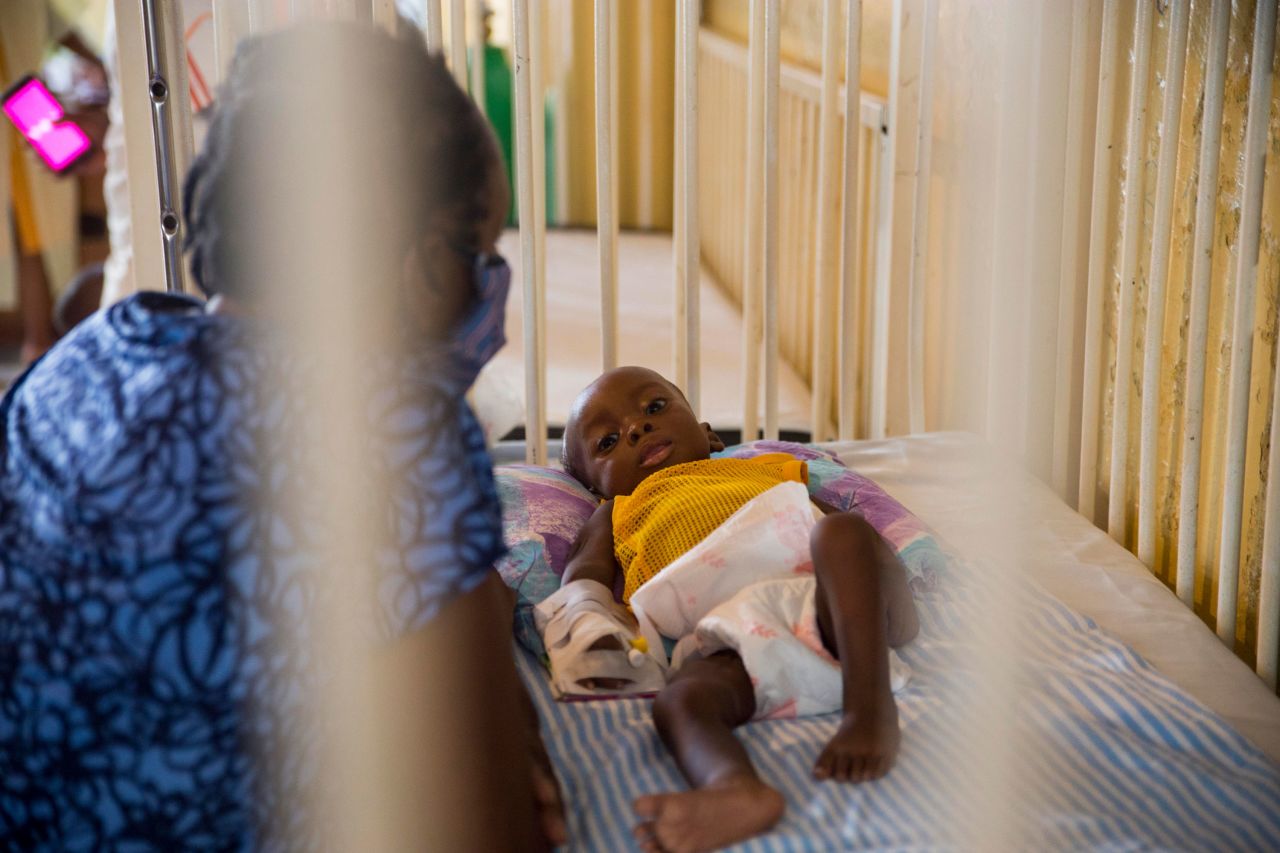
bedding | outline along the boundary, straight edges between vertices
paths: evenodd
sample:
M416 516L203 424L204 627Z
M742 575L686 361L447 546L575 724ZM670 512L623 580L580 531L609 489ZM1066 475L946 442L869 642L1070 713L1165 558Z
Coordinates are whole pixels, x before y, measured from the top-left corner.
M541 659L544 649L534 625L533 607L557 589L576 536L598 503L588 490L563 471L544 467L514 464L495 467L495 478L503 509L504 540L509 552L495 564L505 583L517 594L514 631L518 642ZM786 452L809 462L809 493L830 505L862 514L887 540L907 566L913 592L921 593L934 587L939 571L945 570L946 556L925 524L870 479L845 467L835 455L812 446L789 442L759 441L733 446L713 455L746 458L764 453ZM621 597L621 579L616 590Z
M1280 764L1251 741L1270 744L1280 723L1280 701L1136 560L1026 474L995 463L986 447L970 435L946 434L824 447L912 507L955 555L932 588L917 594L922 634L899 652L914 676L898 699L904 740L897 767L883 780L853 787L811 781L812 763L837 724L838 715L751 723L739 732L761 775L784 792L788 813L776 830L733 850L805 850L974 846L987 812L966 800L980 764L966 719L981 708L982 653L970 629L991 616L990 560L1011 559L1027 582L1011 593L1019 603L1010 646L1020 651L1007 729L997 731L1015 774L995 808L1009 819L1004 838L1016 849L1208 849L1263 850L1280 848ZM654 731L645 699L563 705L551 700L544 673L534 656L520 651L518 665L542 717L545 738L565 789L575 850L631 848L632 798L685 785ZM1225 708L1227 720L1206 705Z

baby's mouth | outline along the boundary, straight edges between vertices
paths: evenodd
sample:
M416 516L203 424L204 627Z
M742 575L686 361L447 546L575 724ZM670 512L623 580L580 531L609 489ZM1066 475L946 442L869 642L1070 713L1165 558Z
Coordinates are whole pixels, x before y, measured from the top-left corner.
M663 439L656 442L642 451L641 462L641 467L651 467L661 463L669 456L672 451L673 447L671 440L667 439Z

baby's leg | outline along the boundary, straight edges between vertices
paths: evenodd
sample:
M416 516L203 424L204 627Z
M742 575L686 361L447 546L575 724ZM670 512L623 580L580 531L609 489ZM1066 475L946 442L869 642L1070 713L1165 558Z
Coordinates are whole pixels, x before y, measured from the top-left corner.
M680 853L717 849L767 831L782 815L786 806L780 793L762 782L732 730L752 718L755 710L754 689L740 657L735 652L727 651L685 663L655 700L653 710L657 730L694 790L638 798L633 805L642 820L634 832L644 850Z
M919 628L904 568L874 528L856 514L840 513L826 516L815 527L810 540L817 584L816 603L818 622L825 646L842 663L844 719L815 764L816 777L858 782L883 776L894 763L900 740L896 707L890 687L888 649L911 640Z

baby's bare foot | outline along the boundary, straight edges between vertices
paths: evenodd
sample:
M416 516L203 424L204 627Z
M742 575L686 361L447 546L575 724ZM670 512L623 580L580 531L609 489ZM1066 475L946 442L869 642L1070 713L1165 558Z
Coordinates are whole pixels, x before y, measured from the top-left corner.
M693 853L718 849L767 831L781 818L785 810L785 801L779 792L756 779L735 779L724 783L677 793L646 796L635 800L633 808L643 821L632 830L642 849L648 853Z
M897 710L891 693L865 710L845 714L836 732L815 763L814 774L817 779L856 782L868 781L884 776L894 763L900 742Z

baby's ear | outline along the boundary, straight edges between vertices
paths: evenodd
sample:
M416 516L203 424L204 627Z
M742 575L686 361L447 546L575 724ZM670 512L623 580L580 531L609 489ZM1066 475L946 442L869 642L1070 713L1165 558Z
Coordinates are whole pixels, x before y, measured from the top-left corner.
M726 446L724 442L719 437L711 428L709 423L703 422L701 425L706 432L709 440L711 452L716 452L723 451Z

